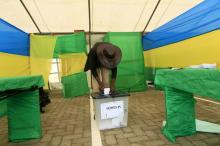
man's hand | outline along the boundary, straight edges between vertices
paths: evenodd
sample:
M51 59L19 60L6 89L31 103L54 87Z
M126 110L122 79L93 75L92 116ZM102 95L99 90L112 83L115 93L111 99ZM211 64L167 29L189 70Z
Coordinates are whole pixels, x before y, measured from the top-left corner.
M115 85L111 85L110 89L111 93L113 91L115 91Z
M115 92L115 79L112 79L110 87L110 92L113 93Z
M99 88L100 92L104 92L104 85L101 81L99 84Z
M99 87L100 92L104 92L104 85L101 80L100 80L98 76L94 78L97 80Z

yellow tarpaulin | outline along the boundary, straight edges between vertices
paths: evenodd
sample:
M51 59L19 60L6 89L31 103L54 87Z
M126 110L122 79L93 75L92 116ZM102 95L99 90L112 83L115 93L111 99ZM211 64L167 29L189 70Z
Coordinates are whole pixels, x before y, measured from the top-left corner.
M220 40L219 42L220 34L220 30L218 30L211 32L195 37L176 43L165 46L147 51L144 51L145 62L145 66L150 67L183 67L205 63L216 63L219 68L220 62L220 56L219 58L220 50L219 48L220 44Z
M47 89L47 85L49 77L53 55L54 50L56 41L56 36L43 36L33 35L33 33L30 37L30 57L31 71L31 75L43 75L44 81Z
M0 77L10 77L21 76L25 76L30 75L30 68L29 61L29 57L25 56L17 55L14 54L0 53L0 66L1 70L0 73Z
M86 55L85 53L73 53L69 54L61 55L59 57L61 60L61 72L62 76L66 76L77 73L82 72L84 68L86 61L87 56Z

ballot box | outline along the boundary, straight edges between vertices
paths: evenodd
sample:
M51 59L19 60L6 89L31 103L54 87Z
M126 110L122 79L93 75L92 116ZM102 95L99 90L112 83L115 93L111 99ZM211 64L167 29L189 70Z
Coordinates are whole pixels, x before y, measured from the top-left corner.
M94 111L94 118L96 122L98 128L101 130L116 128L125 127L127 126L128 116L128 98L130 95L129 93L125 92L117 92L117 93L110 95L105 95L101 93L94 93L91 95L93 99Z

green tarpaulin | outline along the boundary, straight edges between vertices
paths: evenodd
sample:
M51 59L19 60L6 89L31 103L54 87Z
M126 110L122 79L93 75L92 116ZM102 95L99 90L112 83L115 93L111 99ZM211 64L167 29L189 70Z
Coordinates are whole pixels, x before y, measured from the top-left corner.
M65 35L59 36L57 38L56 45L54 51L54 58L59 58L59 55L63 54L72 53L76 53L85 52L86 54L86 39L85 34L84 32L80 32L78 33L73 34L69 35Z
M110 32L109 34L108 32L104 38L104 42L109 42L121 48L122 54L122 59L119 65L118 66L118 71L116 83L116 87L118 90L135 91L142 91L146 90L146 83L144 65L143 50L141 44L141 33L125 32Z
M155 77L157 70L164 69L166 68L162 68L150 67L145 67L145 73L146 81L149 81L154 82L155 78ZM155 89L158 90L163 90L163 87L162 87L158 85L154 84Z
M64 96L65 98L69 98L79 96L84 95L88 93L89 93L89 89L87 81L87 77L85 72L80 72L82 73L78 73L71 75L67 76L63 76L61 81L62 81L63 86L63 90Z
M145 65L145 76L147 81L154 81L155 79L156 71L162 69L167 69L169 68L165 68L153 67L146 67Z
M25 89L29 88L33 86L41 87L44 86L44 82L42 76L19 76L21 77L5 78L0 78L0 92L3 91L17 89Z
M183 69L177 70L165 69L161 69L163 70L158 70L156 73L155 83L158 85L166 87L170 87L174 88L199 95L205 97L209 97L215 99L220 100L220 70L216 69Z
M26 89L31 87L34 86L42 87L44 84L44 83L43 79L39 76L20 76L22 77L5 78L0 78L0 92L7 91L5 90L22 89ZM4 116L6 114L7 108L7 99L0 101L0 117Z
M31 91L22 93L15 96L11 97L8 98L8 105L7 103L8 109L7 113L8 117L8 123L9 141L13 141L14 142L19 141L23 141L31 139L36 139L41 138L42 134L41 125L41 121L39 105L39 95L38 90L36 91Z
M171 88L165 88L166 104L166 124L162 131L167 138L173 142L175 142L175 137L180 136L191 135L195 133L196 132L195 117L195 101L192 93L188 93L177 89Z
M155 75L155 69L152 67L145 67L145 76L147 81L154 81Z
M1 101L0 102L0 117L2 117L6 115L7 109L7 100L6 99Z

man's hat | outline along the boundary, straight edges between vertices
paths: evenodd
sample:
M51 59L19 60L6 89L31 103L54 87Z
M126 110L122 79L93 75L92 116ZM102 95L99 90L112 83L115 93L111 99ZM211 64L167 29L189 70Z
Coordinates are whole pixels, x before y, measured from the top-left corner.
M120 48L112 44L103 42L104 43L99 43L97 46L96 51L98 59L102 66L103 66L109 69L115 68L119 63L121 59L122 54Z

